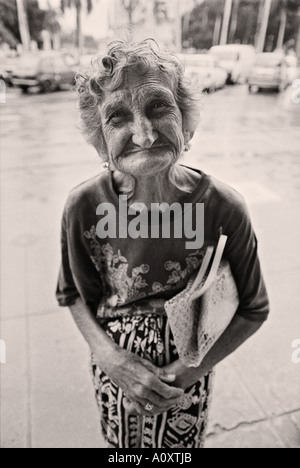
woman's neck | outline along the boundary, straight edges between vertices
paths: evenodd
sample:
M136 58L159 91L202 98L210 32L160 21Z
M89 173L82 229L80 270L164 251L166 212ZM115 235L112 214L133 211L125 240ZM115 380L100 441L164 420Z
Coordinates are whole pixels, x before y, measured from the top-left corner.
M166 203L171 204L184 198L188 193L192 193L199 182L201 174L178 165L172 167L153 175L140 176L137 178L123 174L118 171L114 172L114 182L116 190L120 193L125 194L130 194L129 200L130 204L137 203L143 203L149 208L152 203Z

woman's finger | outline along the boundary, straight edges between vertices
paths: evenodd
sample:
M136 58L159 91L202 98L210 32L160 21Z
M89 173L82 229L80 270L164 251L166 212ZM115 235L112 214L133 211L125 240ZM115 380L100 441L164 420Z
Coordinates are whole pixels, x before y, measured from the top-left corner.
M159 368L158 368L148 361L144 361L143 363L146 368L152 373L158 377L162 382L169 384L171 384L175 382L177 377L175 373L169 373L164 370L165 369Z
M174 374L168 374L162 369L158 368L148 361L142 359L139 364L142 364L142 368L136 369L135 375L139 375L139 383L135 386L138 387L140 397L143 398L147 397L144 392L145 388L146 390L150 389L162 397L166 399L173 399L180 398L184 394L184 390L171 386L166 383L162 382L162 376L171 384L174 380Z
M145 400L161 410L166 410L173 406L177 405L182 399L184 395L180 395L180 397L173 398L167 399L155 392L151 389L143 389L140 394L141 395L142 394L143 401Z
M183 396L184 394L184 390L179 388L173 387L163 382L157 377L155 377L152 381L150 386L151 390L167 400L172 399L177 399Z
M153 398L149 397L149 400L146 400L140 403L146 415L155 414L161 414L168 411L178 405L182 399L178 400L164 400L158 401L157 399L157 395Z
M131 391L131 400L137 401L141 406L145 407L149 403L159 410L157 411L161 413L168 410L172 407L178 405L182 400L184 393L181 393L179 397L166 399L157 393L151 388L147 388L140 384L140 385L134 387Z
M163 372L160 373L162 374L159 374L160 379L164 382L167 383L174 383L176 379L176 375L174 374L167 374Z
M161 396L153 391L152 389L143 387L140 383L138 386L131 387L130 392L129 389L126 393L128 400L133 404L135 409L139 413L137 414L150 415L146 408L148 403L153 406L152 413L159 414L167 411L171 408L177 405L181 402L183 397L182 395L178 398L166 399Z

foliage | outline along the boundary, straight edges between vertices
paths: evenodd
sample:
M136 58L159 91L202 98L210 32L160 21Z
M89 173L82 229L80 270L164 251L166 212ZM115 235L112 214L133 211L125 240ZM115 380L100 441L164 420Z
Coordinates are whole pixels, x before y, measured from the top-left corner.
M131 24L133 21L133 14L135 10L139 4L139 0L122 0L122 5L125 10L126 10L128 17L128 22Z
M46 10L40 9L39 5L38 0L25 0L24 5L25 3L25 11L27 12L27 16L30 35L32 40L36 41L38 44L40 41L40 34L43 29L45 29L46 14Z
M16 4L15 0L0 0L0 42L7 42L10 46L15 47L18 42L20 42L20 38L18 22Z
M81 49L83 45L83 40L81 20L81 13L83 8L86 8L87 13L91 13L91 12L93 8L93 0L61 0L60 4L62 12L64 13L67 8L75 8L76 10L76 29L75 42L77 49Z
M61 9L63 13L64 13L66 9L71 8L76 8L77 11L82 9L85 4L86 8L86 9L89 14L92 11L93 7L93 0L86 0L85 2L82 0L61 0Z
M273 0L267 34L268 39L267 44L267 48L272 51L276 46L276 41L280 25L281 11L283 9L285 9L287 13L287 20L285 33L284 38L284 43L287 44L291 42L295 42L299 28L300 20L299 16L296 15L300 8L300 0Z
M84 35L83 40L83 45L86 54L96 54L98 49L98 43L96 39L92 36L90 35ZM71 31L73 32L66 32L62 33L61 38L61 42L62 46L67 48L71 48L73 47L76 40L76 31Z
M59 24L56 19L56 13L52 10L44 10L39 7L38 0L24 0L25 11L27 14L28 23L31 39L36 41L38 44L40 41L40 35L41 31L46 29L52 32L57 32L60 28ZM11 47L14 47L21 42L18 19L16 0L0 0L0 41L8 43Z
M191 13L188 28L183 33L183 41L189 43L198 50L211 48L212 44L216 19L218 15L223 15L224 10L225 0L203 0L205 1L195 7ZM251 44L255 44L256 36L259 29L260 19L260 15L262 12L262 0L233 0L233 7L229 32L229 36L232 42L236 43ZM296 39L299 29L300 18L298 12L300 8L300 0L273 0L270 15L267 36L267 47L272 51L276 46L280 26L281 16L281 10L285 9L287 13L287 22L285 32L284 41L286 44Z

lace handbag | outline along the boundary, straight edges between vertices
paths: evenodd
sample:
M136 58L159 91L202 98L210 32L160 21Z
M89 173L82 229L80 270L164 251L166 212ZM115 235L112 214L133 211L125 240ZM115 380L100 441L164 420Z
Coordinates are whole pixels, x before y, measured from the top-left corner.
M227 236L221 235L214 255L214 247L208 247L198 274L189 281L185 289L170 300L165 303L165 308L173 335L179 358L186 367L198 367L207 353L229 325L239 306L239 300L237 288L228 261L222 259L223 254L227 240Z

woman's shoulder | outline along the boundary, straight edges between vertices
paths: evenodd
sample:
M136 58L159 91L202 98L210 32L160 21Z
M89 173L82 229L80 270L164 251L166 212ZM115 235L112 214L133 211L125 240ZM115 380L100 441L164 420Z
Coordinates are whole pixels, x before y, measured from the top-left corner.
M210 196L226 205L230 206L232 208L233 206L237 208L244 209L246 206L246 202L242 194L235 189L235 188L228 184L212 176L208 176L210 184Z
M213 203L222 207L223 209L227 207L231 209L233 208L244 211L246 208L246 203L243 195L239 193L236 189L226 183L211 175L205 173L196 168L188 167L189 170L194 172L194 173L198 174L198 185L194 193L196 202Z
M210 183L207 200L207 207L212 214L225 229L226 226L228 234L229 233L243 226L245 229L251 225L251 219L247 204L242 194L241 194L234 188L226 183L221 181L209 175Z
M97 203L98 204L105 198L108 184L107 177L108 172L102 172L95 176L84 181L73 188L69 192L65 206L65 210L68 212L73 209L84 208L85 204Z

